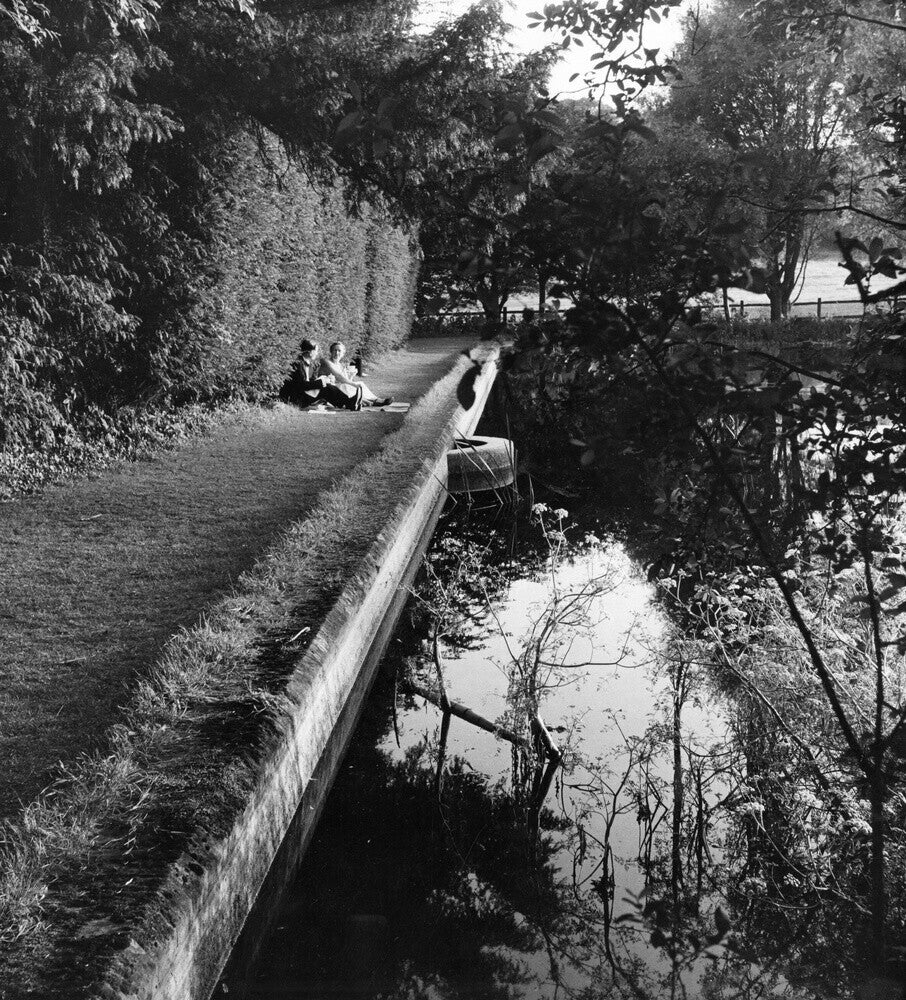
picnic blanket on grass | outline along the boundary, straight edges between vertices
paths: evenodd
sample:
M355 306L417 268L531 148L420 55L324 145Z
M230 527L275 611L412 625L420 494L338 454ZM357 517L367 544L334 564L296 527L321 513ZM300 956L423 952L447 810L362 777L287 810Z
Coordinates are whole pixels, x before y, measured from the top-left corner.
M411 404L407 402L395 402L383 407L372 406L362 407L357 413L379 412L405 414L409 411ZM302 412L313 414L330 414L347 413L351 411L343 409L338 409L325 404L319 403L305 408Z

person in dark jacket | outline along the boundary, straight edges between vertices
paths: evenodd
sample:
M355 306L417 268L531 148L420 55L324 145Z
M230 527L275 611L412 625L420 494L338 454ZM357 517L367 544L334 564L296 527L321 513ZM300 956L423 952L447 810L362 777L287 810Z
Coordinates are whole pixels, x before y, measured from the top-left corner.
M361 386L353 395L348 395L330 382L326 376L317 374L319 349L318 345L304 338L300 345L300 356L294 365L289 377L281 389L280 399L303 408L318 402L326 402L336 407L357 411L361 408L362 396Z

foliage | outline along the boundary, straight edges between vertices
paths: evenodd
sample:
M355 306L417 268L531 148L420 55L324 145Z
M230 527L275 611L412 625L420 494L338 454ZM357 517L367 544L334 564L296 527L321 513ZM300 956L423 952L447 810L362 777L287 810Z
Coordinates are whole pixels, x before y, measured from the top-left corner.
M420 229L420 241L424 259L419 296L420 311L435 311L447 303L479 303L489 320L496 321L510 294L527 281L531 261L519 236L527 227L522 216L550 155L564 138L565 122L543 94L546 76L554 57L546 52L498 67L499 76L483 100L484 113L476 123L473 155L451 172L439 205L426 214Z
M866 39L841 38L833 29L801 23L781 0L746 6L728 2L687 17L685 47L671 62L642 43L646 26L669 13L670 5L642 4L620 11L589 2L549 5L537 17L545 28L562 33L564 47L581 41L593 47L597 71L588 76L589 102L557 102L543 96L538 143L546 147L544 167L514 204L499 204L474 219L459 211L441 228L425 228L428 252L423 299L437 305L445 291L484 295L494 316L508 291L537 283L544 299L552 282L554 296L633 299L672 315L679 300L730 285L768 292L774 320L787 313L791 294L815 239L827 240L829 218L847 223L877 211L882 178L894 172L881 142L884 120L849 67L871 47ZM876 273L897 276L896 253L889 247L851 280ZM673 81L666 97L640 101L647 86ZM895 61L889 44L886 53L892 87ZM835 58L824 59L829 45Z
M738 227L728 223L724 206L713 199L713 178L721 169L706 146L678 130L661 127L657 136L633 113L621 121L602 117L587 108L576 122L572 151L551 173L549 186L555 221L547 226L569 237L569 242L560 241L561 259L547 263L555 282L552 292L568 295L575 303L603 298L637 303L670 312L691 296L750 263L740 244Z
M487 318L483 314L450 312L452 313L421 316L416 316L412 325L412 335L416 337L453 336L467 336L478 337L487 334Z
M552 808L557 836L543 839L544 894L518 908L547 943L529 942L528 962L546 953L545 971L534 991L547 997L562 988L587 997L738 996L756 989L799 998L826 995L861 975L840 940L858 925L858 901L869 826L867 804L844 787L850 776L815 713L816 693L810 672L790 648L790 635L768 589L759 590L741 610L723 601L724 632L699 621L702 638L646 634L614 635L607 625L611 606L627 611L626 579L601 607L591 602L614 588L612 569L601 576L600 551L585 565L580 558L558 579L556 562L574 549L567 542L572 517L539 503L531 518L542 530L550 560L547 604L532 604L527 633L509 631L525 610L499 605L494 615L508 652L500 661L488 636L466 666L470 696L506 693L508 732L524 732L542 697L550 699L544 712L562 736L562 776ZM460 561L441 555L427 591L418 588L418 606L446 616L445 632L484 627L472 602L437 601L436 594L461 582ZM469 805L435 782L435 793L452 829L472 818ZM485 546L461 542L462 525L454 521L435 542L435 551L473 556ZM445 729L433 740L430 715L419 768L444 767ZM468 740L467 767L498 774L510 768ZM521 770L515 753L510 778L496 790L501 801L520 801ZM715 692L707 661L727 658L721 687L733 691L727 702ZM398 737L411 742L424 716L408 712L399 720ZM785 731L760 699L767 690L771 707L789 710L795 728ZM814 792L815 761L808 738L830 782ZM635 667L632 684L622 687L619 667ZM502 676L475 668L484 658L500 667ZM651 696L640 713L632 696L641 689ZM447 767L454 788L462 767L457 759ZM593 664L583 664L580 649L594 649ZM450 663L451 687L462 691L455 667ZM617 662L605 662L613 643L621 652ZM627 695L608 711L607 695ZM755 607L771 618L767 635ZM890 852L902 851L902 830ZM424 782L426 774L413 772L409 781ZM603 713L611 725L592 725ZM746 685L725 671L738 669ZM518 858L496 859L505 868ZM572 692L556 700L557 687Z
M819 345L844 347L851 342L854 331L860 326L860 321L841 318L822 319L810 317L798 317L775 323L766 319L753 319L734 316L729 324L721 321L714 323L715 332L720 340L727 340L738 346L770 345L773 350L799 349L800 356L791 360L798 360L803 364L812 364L821 369L820 354L815 350Z
M666 337L660 317L634 319L608 306L563 326L529 331L517 347L511 375L535 441L547 434L551 457L572 444L590 487L625 491L614 498L633 509L636 534L652 575L691 608L700 630L718 630L735 657L753 640L737 645L742 620L755 634L785 616L783 639L771 662L792 661L811 686L807 711L817 717L832 760L845 760L842 776L827 764L812 778L869 800L870 848L860 856L869 873L852 887L872 913L876 954L881 954L893 914L887 912L883 851L895 821L885 805L904 779L898 750L904 699L897 680L906 648L901 623L906 575L902 570L904 534L898 512L906 486L906 406L902 378L903 333L898 319L880 318L859 328L846 364L809 391L795 378L798 365L760 351L752 355L673 327ZM837 649L847 634L862 636L842 673ZM795 713L780 707L779 720L792 731L801 731ZM771 620L764 609L763 591L773 593ZM636 519L647 509L642 533ZM824 614L837 623L823 626Z
M348 215L341 185L313 187L293 162L282 163L279 184L259 157L249 137L232 142L226 152L234 167L219 197L214 252L221 268L212 292L220 335L205 353L202 365L206 397L220 399L238 391L258 399L271 397L282 383L303 336L326 347L333 340L344 340L352 357L360 352L369 357L396 346L407 336L412 306L412 283L415 264L410 237L375 208L364 205L356 218ZM271 147L269 153L276 160L280 151Z
M324 9L277 3L238 3L215 0L189 5L143 0L13 1L0 4L0 318L2 445L8 463L21 463L37 449L64 450L98 424L92 414L117 427L123 409L153 406L160 410L241 395L259 397L280 381L301 321L324 339L339 337L370 353L399 342L407 334L415 268L408 222L435 199L451 174L480 153L487 166L486 142L471 138L487 113L482 101L490 86L502 101L506 86L496 82L496 42L504 27L498 11L488 4L421 36L412 32L409 0L380 6L365 2ZM250 164L248 134L255 136L260 164ZM254 235L253 218L274 231Z
M900 819L885 806L904 778L897 748L904 710L902 690L893 682L902 666L903 540L898 514L906 489L902 317L868 317L811 391L796 376L816 376L794 360L765 351L741 351L706 327L687 329L678 324L690 296L731 284L770 289L777 317L807 240L804 219L812 213L873 212L857 203L858 182L846 189L837 162L848 150L836 140L860 118L844 80L848 33L838 25L852 13L765 1L749 10L727 3L690 28L690 43L709 42L691 54L668 111L696 124L696 135L669 137L677 149L682 138L703 166L710 155L730 195L709 193L665 159L655 176L631 169L636 136L654 138L629 104L647 82L667 72L650 51L634 65L618 52L637 41L647 19L660 16L659 5L642 4L624 12L592 3L550 5L538 20L594 44L602 71L592 85L602 89L613 72L625 79L613 113L594 116L576 147L587 141L587 160L570 162L560 218L578 244L579 268L562 268L578 307L562 325L544 322L522 332L509 366L535 460L547 473L557 469L570 446L589 486L651 508L643 541L652 576L665 582L709 627L724 604L743 605L750 590L769 590L784 617L786 645L813 685L809 706L839 761L846 792L865 796L869 842L852 843L865 830L843 829L837 842L864 866L851 889L871 918L872 959L878 971L893 954L886 936L894 919L886 898L885 849ZM873 275L899 276L899 251L880 235L865 241L840 235L839 251L866 305L901 291L870 291ZM838 673L833 633L823 631L818 611L845 587L855 614L839 613L844 628L861 630L856 685ZM901 146L893 95L875 103L872 122L895 152ZM897 227L896 189L891 187L887 224ZM553 490L564 490L561 474L550 477ZM871 161L864 148L852 169ZM836 58L823 59L828 42Z
M900 539L890 524L903 490L902 328L898 317L867 320L857 328L846 357L839 354L814 391L804 393L796 375L816 373L768 350L740 351L708 326L689 331L677 324L689 295L752 277L757 285L766 276L751 267L760 247L750 239L758 214L727 218L723 194L708 200L665 163L666 197L654 202L660 216L648 251L626 269L650 295L615 294L612 265L586 287L566 325L529 330L517 346L510 370L534 436L555 456L571 445L590 485L623 491L618 500L652 508L644 545L652 573L704 608L705 622L727 590L742 601L732 574L747 572L750 586L773 586L818 692L816 701L871 804L871 848L866 861L876 960L883 961L886 906L884 882L885 800L900 771L892 756L902 705L889 686L889 673L902 655L898 628ZM749 53L725 60L725 47L697 50L689 60L693 86L675 85L671 116L687 101L688 119L704 131L693 142L706 151L708 131L727 143L726 188L742 202L753 183L766 182L760 199L750 197L777 246L766 246L769 284L800 251L807 212L838 209L831 144L849 96L831 76L845 56L841 35L814 25L798 27L796 15L781 4L762 3L739 21L724 20L728 45L771 43L753 73L738 72ZM843 697L824 635L819 637L813 615L836 575L856 572L856 595L864 611L868 703L853 704ZM882 239L838 238L841 255L866 304L895 293L869 291L868 282L876 273L896 277L898 250ZM575 28L605 52L620 45L618 18L609 11L599 20L592 5L553 8L547 19L566 32ZM797 76L786 55L818 52L829 36L839 57L826 72ZM681 227L658 294L652 294L658 231L675 219ZM603 226L578 243L606 259L612 239ZM609 139L632 119L625 100L601 131ZM689 41L698 44L731 8L724 6L706 24L692 24ZM584 205L588 219L607 218L599 198ZM634 15L642 22L656 9L644 4ZM696 88L695 72L707 75L707 84ZM775 280L775 307L783 290Z
M782 4L761 3L753 10L729 0L709 10L706 16L691 15L687 21L686 37L678 64L684 78L672 88L668 109L680 125L700 129L713 145L717 158L725 160L720 194L748 224L749 237L765 267L765 287L772 304L772 320L785 316L810 246L808 211L823 205L836 177L844 167L845 129L848 98L845 91L846 62L842 49L835 60L827 60L825 39L785 29Z

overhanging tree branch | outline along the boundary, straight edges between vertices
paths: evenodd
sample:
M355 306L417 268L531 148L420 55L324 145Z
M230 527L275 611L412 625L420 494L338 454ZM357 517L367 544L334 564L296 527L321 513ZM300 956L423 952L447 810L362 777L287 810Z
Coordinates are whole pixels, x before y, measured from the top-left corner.
M690 408L656 353L632 321L624 316L625 323L636 344L646 356L654 372L705 449L713 466L738 510L758 550L771 577L780 591L794 625L801 636L810 660L822 686L844 739L863 772L870 778L875 778L875 765L859 741L837 693L831 674L798 605L788 581L784 578L771 546L720 455L713 441Z

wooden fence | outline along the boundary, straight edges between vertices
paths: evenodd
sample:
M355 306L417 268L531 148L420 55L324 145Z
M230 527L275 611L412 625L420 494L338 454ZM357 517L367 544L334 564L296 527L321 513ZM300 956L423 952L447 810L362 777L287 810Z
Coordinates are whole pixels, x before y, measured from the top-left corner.
M867 309L894 311L899 309L898 297L878 303L873 306L865 307L860 300L842 300L824 299L820 298L810 301L798 301L791 304L789 318L850 318L861 317ZM770 304L765 302L741 302L728 303L727 310L733 319L755 319L770 318ZM722 302L702 304L702 313L711 317L724 315L725 308Z
M810 301L798 301L791 304L788 318L860 318L868 308L886 312L896 311L900 308L898 296L866 308L860 300L846 300L826 299L820 298ZM464 310L450 313L429 314L418 318L417 323L424 325L435 325L448 331L451 326L463 328L484 325L487 317L481 310ZM748 302L741 301L728 303L726 310L732 319L753 320L769 318L771 305L766 302ZM703 316L713 320L725 316L725 306L722 302L700 303ZM503 308L499 321L505 324L518 323L522 317L522 308L511 310ZM570 308L553 309L548 307L541 315L566 314ZM537 318L538 310L532 310Z

